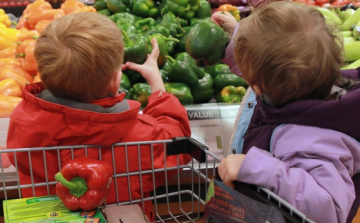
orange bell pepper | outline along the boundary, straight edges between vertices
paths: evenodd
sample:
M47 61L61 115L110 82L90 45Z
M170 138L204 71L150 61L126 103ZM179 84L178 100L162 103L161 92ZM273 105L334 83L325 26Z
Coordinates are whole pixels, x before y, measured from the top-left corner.
M27 6L23 12L23 16L24 15L31 13L31 12L40 10L40 11L52 9L52 7L50 3L44 0L37 0L33 2L27 5Z
M224 11L229 12L238 22L240 19L240 12L238 8L237 7L230 4L223 4L218 7L216 11Z
M0 58L0 67L3 67L7 65L17 65L19 66L20 64L17 59L13 58Z
M5 95L10 96L21 97L21 90L19 86L17 84L15 80L8 78L1 81L0 82L0 95Z
M31 27L34 29L35 29L37 23L42 20L53 20L55 15L56 11L55 9L49 9L51 10L46 10L40 11L42 10L34 11L30 12L27 16L27 18Z
M38 76L35 76L33 83L42 82L39 74L36 75Z
M20 30L24 28L28 30L32 29L31 28L31 27L27 19L26 20L26 15L25 15L21 17L18 22L16 26L16 29Z
M22 100L22 98L18 97L10 96L0 95L0 118L5 118L10 117L10 116L12 112L15 108Z
M94 12L96 13L97 11L94 7L90 6L86 6L75 10L74 12L73 10L73 13L84 12Z
M8 78L12 79L17 83L21 90L27 85L25 84L29 84L29 83L26 78L25 78L19 74L12 70L8 68L4 68L0 74L0 81L4 80Z
M32 63L28 62L25 58L18 58L18 60L20 64L21 68L22 68L27 72L32 75L36 75L37 71L37 63Z
M40 33L54 20L42 20L40 21L36 24L35 29L38 33Z
M19 28L21 29L17 29L21 32L26 32L30 30L24 27Z
M56 11L54 15L54 19L53 17L54 20L60 17L65 15L65 14L64 10L60 9L56 9Z
M36 75L37 71L37 63L34 57L34 51L36 43L36 40L32 39L28 39L20 43L17 49L18 55L18 60L20 64L21 67L27 72L32 75Z
M39 36L39 32L35 30L30 30L20 33L20 35L18 37L18 42L22 42L29 39L37 39Z
M25 49L29 46L35 46L36 44L36 39L26 39L22 42L18 42L17 53L18 51L19 56L24 57L24 55L20 55L25 53Z
M21 69L20 65L5 65L4 67L0 67L0 74L4 68L9 69L13 71L14 72L15 72L21 76L22 76L30 83L32 83L34 79L32 75L31 75L22 68Z
M17 47L8 47L10 48L6 48L0 51L0 58L15 58L15 54L17 53L16 48Z
M67 0L67 2L66 0L63 4L62 3L60 8L64 11L66 15L69 14L73 13L76 10L80 8L82 8L86 5L85 4L79 1L75 0Z

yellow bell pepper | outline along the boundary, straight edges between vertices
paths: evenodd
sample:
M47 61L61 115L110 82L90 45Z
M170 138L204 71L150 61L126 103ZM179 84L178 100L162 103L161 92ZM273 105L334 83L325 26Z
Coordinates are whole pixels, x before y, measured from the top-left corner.
M0 50L1 50L11 47L15 47L17 46L15 42L9 41L6 37L0 36Z
M0 82L0 95L5 95L10 96L21 97L21 90L19 86L18 85L15 80L8 78L1 81Z
M17 40L19 35L20 35L21 31L11 28L0 28L0 50L10 47L16 47Z
M11 27L12 23L11 25L11 21L9 17L2 8L1 10L0 8L0 23L5 25L7 27Z

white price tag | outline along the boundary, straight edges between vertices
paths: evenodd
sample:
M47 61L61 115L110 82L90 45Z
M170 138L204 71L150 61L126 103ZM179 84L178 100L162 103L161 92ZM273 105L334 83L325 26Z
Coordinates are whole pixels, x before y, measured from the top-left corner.
M208 104L203 104L186 106L187 111L190 123L191 131L191 137L202 143L208 147L211 152L212 152L221 159L222 157L222 147L221 143L222 143L221 137L222 133L220 112L219 107L214 103L210 103Z

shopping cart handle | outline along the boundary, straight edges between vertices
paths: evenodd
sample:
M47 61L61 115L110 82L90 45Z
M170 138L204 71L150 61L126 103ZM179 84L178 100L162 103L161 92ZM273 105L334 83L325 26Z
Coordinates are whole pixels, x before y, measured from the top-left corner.
M192 138L188 137L175 137L171 139L173 140L173 141L167 144L167 156L187 153L188 154L193 158L197 160L198 162L203 163L206 161L206 154L205 150L208 150L208 147L196 140Z

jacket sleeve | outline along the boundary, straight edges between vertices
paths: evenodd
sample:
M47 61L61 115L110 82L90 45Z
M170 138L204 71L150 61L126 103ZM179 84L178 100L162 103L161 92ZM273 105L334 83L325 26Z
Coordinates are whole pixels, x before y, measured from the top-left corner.
M356 68L358 69L350 69L340 70L341 75L346 78L354 79L355 80L359 80L360 78L360 67Z
M233 73L239 76L242 76L241 72L238 67L238 66L235 61L233 57L234 47L234 37L239 27L239 23L237 23L237 24L234 31L230 42L226 48L225 55L225 56L222 60L223 63L228 65L232 73Z
M168 132L170 137L172 137L179 132L179 127L183 135L175 135L176 136L185 136L190 137L191 133L189 121L186 109L180 103L178 99L174 96L166 92L157 91L151 94L148 98L148 105L143 109L143 114L149 115L156 119L158 126L162 127L162 130Z
M253 147L246 156L238 174L238 181L254 184L267 188L288 202L311 219L319 223L345 222L355 197L354 186L350 174L346 171L339 171L339 166L335 167L332 161L319 157L310 157L306 155L293 154L289 154L281 160L266 151ZM343 157L333 157L340 161ZM291 159L291 166L286 160ZM344 164L342 170L347 170Z

